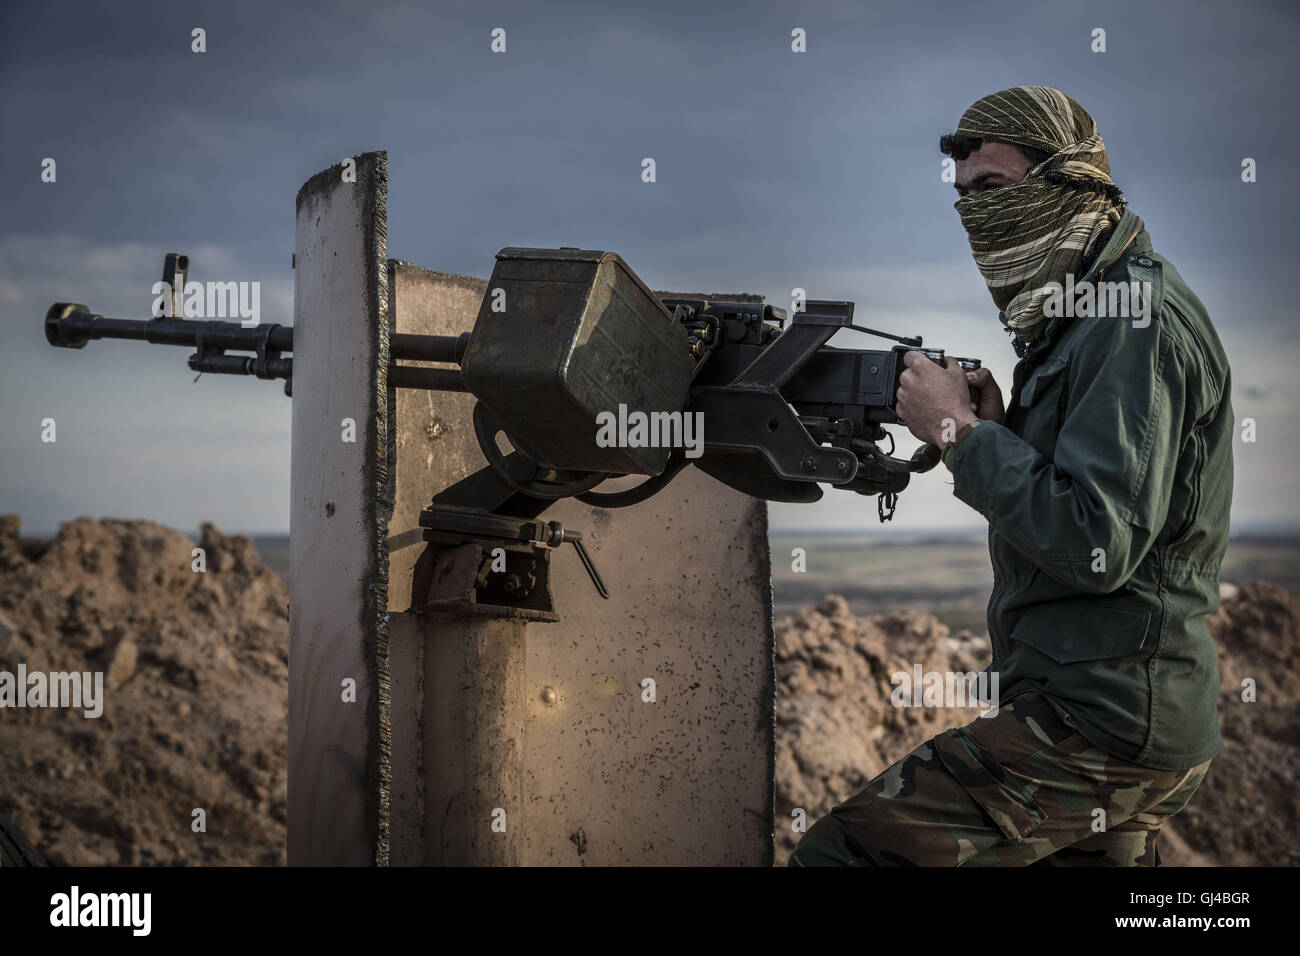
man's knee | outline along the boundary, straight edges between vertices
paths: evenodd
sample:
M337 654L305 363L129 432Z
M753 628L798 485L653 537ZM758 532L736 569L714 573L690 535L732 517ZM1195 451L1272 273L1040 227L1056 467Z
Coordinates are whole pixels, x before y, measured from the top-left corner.
M804 835L789 860L786 866L875 866L875 862L865 855L850 841L846 827L829 812L816 822Z

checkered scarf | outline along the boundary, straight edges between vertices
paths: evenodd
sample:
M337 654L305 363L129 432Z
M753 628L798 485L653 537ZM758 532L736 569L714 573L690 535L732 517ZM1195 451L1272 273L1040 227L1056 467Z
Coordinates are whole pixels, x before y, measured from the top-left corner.
M991 94L974 103L961 118L956 135L1025 145L1051 153L1048 159L1030 169L1021 182L962 198L954 205L968 234L974 258L1009 331L1016 336L1019 351L1039 336L1046 318L1043 311L1049 281L1064 284L1067 272L1078 278L1086 271L1085 263L1100 247L1098 243L1119 222L1126 201L1111 177L1107 154L1093 118L1073 99L1054 89L1038 86L1022 86Z

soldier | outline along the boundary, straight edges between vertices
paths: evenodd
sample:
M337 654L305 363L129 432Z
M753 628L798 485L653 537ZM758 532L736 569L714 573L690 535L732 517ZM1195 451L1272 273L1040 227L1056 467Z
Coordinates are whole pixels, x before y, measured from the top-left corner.
M1218 727L1216 649L1202 617L1218 605L1218 572L1226 545L1232 483L1230 369L1205 308L1167 259L1154 252L1147 232L1110 176L1107 154L1092 117L1074 100L1054 89L1032 86L995 92L972 105L939 147L956 161L957 212L1018 357L1008 407L988 370L970 373L911 352L898 392L897 410L915 437L942 447L957 496L987 519L995 583L987 614L1001 705L995 713L936 736L879 775L817 822L801 840L789 865L1159 865L1156 839L1162 822L1187 804L1222 745Z

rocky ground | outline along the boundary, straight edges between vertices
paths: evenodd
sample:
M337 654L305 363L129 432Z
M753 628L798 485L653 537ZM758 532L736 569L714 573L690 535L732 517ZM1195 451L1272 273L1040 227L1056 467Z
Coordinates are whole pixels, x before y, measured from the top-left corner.
M261 563L250 540L203 527L206 572L192 571L194 543L181 533L149 522L82 519L64 524L54 541L22 542L17 516L0 516L0 671L97 671L106 672L103 716L87 720L82 709L6 709L0 712L0 812L14 820L51 863L92 865L175 864L283 864L285 855L287 664L287 587ZM197 832L196 808L204 811L206 832Z
M980 708L896 708L890 703L890 675L920 663L924 671L979 671L989 662L988 638L964 632L954 635L932 615L922 612L856 617L840 597L830 596L819 605L777 622L777 862L783 865L798 839L790 825L792 809L805 808L810 824L868 780L940 731L977 718ZM1296 790L1300 764L1300 664L1297 639L1300 607L1284 590L1255 581L1238 588L1225 584L1223 606L1207 620L1218 645L1221 680L1220 713L1225 747L1189 807L1165 825L1159 842L1165 865L1300 865L1300 800ZM1247 704L1240 698L1245 677L1256 681L1257 701Z
M179 532L149 522L81 519L64 524L53 541L24 541L13 515L0 517L0 671L103 671L106 683L103 716L91 720L75 709L5 709L0 712L0 812L14 820L54 864L275 865L285 860L287 660L287 588L260 560L251 541L203 526L206 572L192 570L194 542ZM889 701L890 675L899 670L978 671L988 661L988 640L966 632L953 635L932 615L919 611L857 618L841 598L829 597L819 605L777 622L777 862L783 864L795 840L788 823L793 807L805 808L810 821L921 742L947 727L974 719L979 709L894 708ZM1300 663L1297 659L1297 604L1283 590L1253 582L1227 591L1223 607L1210 618L1224 683L1221 711L1227 747L1189 808L1168 825L1160 846L1168 864L1296 865L1300 821L1295 778L1300 760ZM1240 702L1241 681L1249 676L1258 686L1256 703ZM194 810L203 809L207 829L196 833Z

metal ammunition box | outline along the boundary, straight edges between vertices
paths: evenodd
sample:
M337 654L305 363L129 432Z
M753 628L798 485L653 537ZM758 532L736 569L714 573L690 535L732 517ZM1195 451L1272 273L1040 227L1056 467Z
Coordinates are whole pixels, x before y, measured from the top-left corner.
M683 413L689 397L691 371L686 333L662 304L616 254L588 250L507 248L499 252L462 364L462 382L527 448L553 467L611 473L655 475L664 470L671 450L665 447L600 447L597 443L597 414L607 411L619 419L621 404L628 413Z

